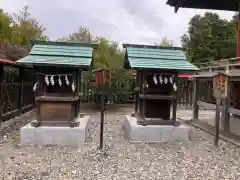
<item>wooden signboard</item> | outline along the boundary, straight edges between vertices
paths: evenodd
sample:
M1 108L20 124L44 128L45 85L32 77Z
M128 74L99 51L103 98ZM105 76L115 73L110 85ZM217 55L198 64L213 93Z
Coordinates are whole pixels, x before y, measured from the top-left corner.
M227 74L221 73L219 73L214 76L213 77L213 94L216 99L216 107L215 124L216 131L215 134L215 146L218 146L219 136L219 130L220 118L220 114L221 100L222 100L228 97L228 86L229 76Z
M213 77L213 94L215 98L223 99L227 98L228 94L228 75L227 75L223 73L219 73Z

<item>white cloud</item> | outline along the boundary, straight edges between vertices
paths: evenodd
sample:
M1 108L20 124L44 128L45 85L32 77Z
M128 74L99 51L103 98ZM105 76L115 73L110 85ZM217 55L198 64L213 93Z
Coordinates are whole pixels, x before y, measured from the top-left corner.
M174 9L166 5L166 0L158 1L160 0L100 0L102 1L94 0L67 0L69 1L49 0L0 0L0 7L9 12L17 12L25 5L29 5L31 14L38 19L40 23L44 24L47 29L47 34L53 39L66 35L72 32L77 31L80 26L88 26L95 36L104 36L112 40L115 40L126 43L131 43L152 44L155 42L160 42L163 37L166 36L174 41L175 45L180 45L180 37L186 32L190 18L196 14L203 14L207 11L201 10L179 9L178 13L174 14ZM219 13L221 17L229 19L232 17L233 13L229 12L223 12L216 12Z

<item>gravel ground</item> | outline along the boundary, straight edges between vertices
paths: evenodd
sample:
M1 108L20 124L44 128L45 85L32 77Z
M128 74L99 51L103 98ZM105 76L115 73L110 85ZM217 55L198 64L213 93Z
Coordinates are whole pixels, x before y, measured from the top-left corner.
M92 128L92 135L89 139L87 144L82 148L77 150L70 147L61 147L51 146L39 148L33 147L18 148L19 138L18 132L11 132L8 136L8 140L0 145L0 179L13 179L20 180L24 179L35 180L64 180L85 180L89 179L96 180L125 180L123 179L132 180L146 180L151 179L158 180L203 180L235 180L240 179L240 155L239 148L222 141L220 141L220 146L217 150L213 145L213 137L201 131L194 129L191 138L191 143L179 144L181 143L143 144L129 144L125 138L122 129L123 114L106 113L106 119L104 139L105 141L105 152L103 153L97 150L99 139L99 114L96 113L91 117L96 120Z

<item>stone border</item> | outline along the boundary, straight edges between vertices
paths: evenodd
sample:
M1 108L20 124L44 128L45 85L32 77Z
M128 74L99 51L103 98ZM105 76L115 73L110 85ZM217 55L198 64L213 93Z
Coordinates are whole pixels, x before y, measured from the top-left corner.
M15 116L15 117L4 122L0 122L0 131L1 131L14 125L15 124L19 123L20 121L21 123L22 117L23 119L26 115L27 116L35 111L35 109L31 110L19 116Z
M80 123L78 127L57 127L45 126L35 127L31 126L31 122L21 128L20 133L20 146L38 146L53 145L68 146L68 145L79 148L80 147L85 144L85 143L88 138L90 131L89 131L91 127L91 120L90 116L85 116L80 118L80 115L77 120Z
M137 123L137 119L134 117L129 116L131 115L126 115L125 118L123 126L124 131L126 135L130 142L137 143L141 142L142 144L143 142L150 143L159 143L168 141L173 142L189 142L190 136L190 132L191 128L190 127L183 124L180 124L182 125L176 127L167 125L149 125L145 126L139 125Z

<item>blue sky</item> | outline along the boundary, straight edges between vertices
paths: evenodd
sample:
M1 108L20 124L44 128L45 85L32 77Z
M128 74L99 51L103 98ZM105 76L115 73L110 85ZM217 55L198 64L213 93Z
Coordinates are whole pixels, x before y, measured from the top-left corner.
M173 41L176 46L180 45L180 37L187 31L189 19L196 14L203 14L207 11L201 10L179 9L177 14L174 13L174 9L166 5L166 0L0 0L0 7L6 11L12 13L17 12L25 5L29 5L30 11L33 17L37 18L39 22L43 24L47 29L46 33L53 41L59 37L67 35L70 33L77 31L80 26L87 26L95 36L104 36L111 40L115 40L124 43L130 43L151 44L160 42L163 37L166 36ZM216 11L223 18L230 19L233 14L232 12Z

